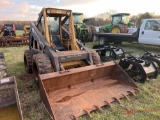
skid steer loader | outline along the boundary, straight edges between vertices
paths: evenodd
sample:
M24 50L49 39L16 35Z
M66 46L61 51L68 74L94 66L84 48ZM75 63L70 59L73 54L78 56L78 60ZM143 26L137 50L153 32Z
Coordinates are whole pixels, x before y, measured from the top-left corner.
M56 120L69 120L78 119L79 116L86 114L92 117L90 112L97 109L101 111L101 107L107 105L111 106L111 102L116 101L120 103L120 98L125 98L129 101L128 94L135 95L135 92L139 90L137 86L130 78L121 68L120 66L113 61L101 64L100 57L96 51L87 49L85 46L75 39L74 26L72 15L72 11L68 10L52 8L43 8L36 23L37 24L31 23L30 27L29 50L26 50L24 54L24 60L26 72L31 73L33 72L35 78L35 82L39 85L40 93L41 98L44 104L52 118ZM70 21L69 22L69 31L68 31L62 27L66 20ZM63 36L65 31L68 35Z

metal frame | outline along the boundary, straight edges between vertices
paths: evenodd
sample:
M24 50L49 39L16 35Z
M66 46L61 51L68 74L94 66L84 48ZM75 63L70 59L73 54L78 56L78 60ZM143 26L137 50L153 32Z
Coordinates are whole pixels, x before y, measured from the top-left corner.
M142 59L138 57L130 56L131 57L124 58L120 60L119 64L127 73L128 69L132 70L136 68L138 70L137 72L136 76L137 74L139 75L141 74L141 79L139 81L143 83L146 83L144 82L148 79L146 78L156 78L158 75L158 69L156 65L155 66L154 62L150 61L147 61ZM138 74L138 72L139 70L140 74ZM128 67L132 66L131 67L131 68Z
M90 51L86 49L83 45L77 42L74 31L74 25L72 17L72 11L68 10L60 9L50 8L43 8L39 15L39 17L36 23L36 25L32 22L30 26L31 28L29 45L30 49L31 49L36 53L40 53L42 52L47 54L54 68L54 71L60 71L60 68L59 63L61 62L66 62L67 65L67 62L74 60L85 60L87 63L92 64L93 64L93 62ZM56 49L56 45L53 44L53 42L51 42L49 35L48 27L47 16L48 14L58 17L66 17L60 23L60 38L62 38L62 25L64 24L67 19L69 19L69 38L67 43L65 40L61 39L61 41L67 48L68 44L70 44L72 52L68 51L60 51L60 52ZM41 33L37 28L39 23L41 22L41 18L43 17L44 19L45 30L44 37ZM36 41L39 45L41 49L37 49L33 47L33 42ZM71 12L69 16L66 15L67 11ZM50 10L50 13L47 13L47 10ZM77 57L75 56L76 54L77 56ZM84 50L79 50L82 49ZM60 12L61 10L61 14Z

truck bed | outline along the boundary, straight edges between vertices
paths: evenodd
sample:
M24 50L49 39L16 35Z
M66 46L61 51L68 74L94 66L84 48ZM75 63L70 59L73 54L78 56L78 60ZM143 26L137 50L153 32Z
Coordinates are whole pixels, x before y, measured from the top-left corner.
M125 41L132 42L133 41L137 41L138 43L138 35L135 33L131 34L127 33L96 33L94 34L95 38L94 36L94 42L95 40L95 39L99 39L100 37L104 37L108 40L110 41L108 42L122 41L122 42Z

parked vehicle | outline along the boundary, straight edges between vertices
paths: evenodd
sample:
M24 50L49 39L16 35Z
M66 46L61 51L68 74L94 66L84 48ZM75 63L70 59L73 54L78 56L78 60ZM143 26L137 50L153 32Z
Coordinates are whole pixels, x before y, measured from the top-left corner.
M118 44L120 44L125 41L130 42L136 42L144 44L156 45L160 45L160 20L156 19L144 19L139 28L135 29L137 28L132 29L134 28L129 29L128 33L95 33L94 36L94 41L98 41L100 45L103 45L111 43ZM132 31L137 31L135 32ZM130 33L132 34L129 34Z
M27 45L28 43L28 38L23 36L16 36L16 29L14 25L12 24L4 24L1 29L0 34L1 35L2 33L2 37L0 37L0 47L9 46L14 46Z
M105 33L126 33L128 32L127 28L130 28L134 26L134 25L133 23L129 21L129 15L131 14L127 13L116 13L118 14L114 14L110 17L112 17L112 19L111 23L106 25L99 28L100 32Z
M24 34L23 35L25 36L29 36L30 28L30 26L26 25L24 27Z
M87 25L84 23L83 22L84 17L83 19L83 13L73 12L73 19L74 23L75 33L77 39L80 40L85 43L86 42L92 41L93 39L93 35L96 31L97 30L93 27L95 26L89 25ZM68 29L68 21L67 20L65 24L66 24L65 28Z
M76 40L74 26L73 22L72 11L68 10L53 8L43 8L39 15L36 26L32 21L31 26L30 24L31 29L29 39L29 50L26 50L24 54L24 61L27 74L28 73L33 73L36 82L39 87L40 96L46 108L51 116L55 120L71 120L78 119L79 116L86 114L90 117L93 117L89 112L96 110L101 110L101 107L107 105L111 106L111 102L116 101L120 103L120 98L125 98L129 101L128 96L129 94L135 95L135 93L138 89L138 87L126 73L122 70L120 66L113 61L108 62L101 64L100 58L98 54L95 50L86 48L83 44ZM63 24L68 20L69 31L63 29ZM69 34L67 36L63 36L63 31Z

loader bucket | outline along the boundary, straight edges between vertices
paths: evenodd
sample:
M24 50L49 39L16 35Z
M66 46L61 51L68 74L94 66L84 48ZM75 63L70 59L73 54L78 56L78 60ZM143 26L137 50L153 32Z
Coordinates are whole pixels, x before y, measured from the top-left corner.
M78 117L84 114L88 114L91 118L93 116L89 113L92 111L97 110L101 110L101 107L107 105L111 107L111 102L116 102L121 103L120 100L123 97L129 100L128 95L130 94L135 95L136 90L139 90L137 86L126 73L122 70L120 66L113 61L109 62L107 62L100 65L94 65L78 68L71 69L68 71L51 73L39 75L40 83L39 82L40 91L40 95L42 100L45 105L45 106L52 117L52 119L59 120L71 120L78 119Z
M18 93L16 80L15 77L8 77L10 78L5 78L0 80L0 120L23 120L22 114L20 100L19 102L19 97Z

